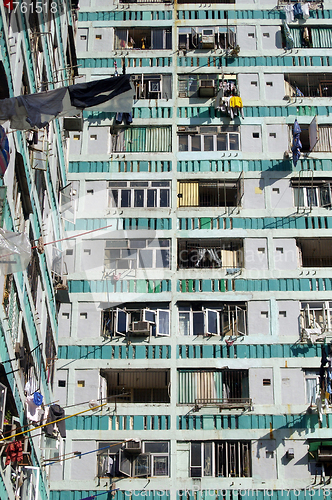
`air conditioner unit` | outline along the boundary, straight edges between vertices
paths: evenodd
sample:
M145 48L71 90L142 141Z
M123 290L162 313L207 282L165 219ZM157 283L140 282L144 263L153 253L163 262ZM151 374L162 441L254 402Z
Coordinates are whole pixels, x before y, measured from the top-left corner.
M148 84L149 92L154 93L159 93L161 91L161 87L160 83L162 83L159 81L149 80Z
M322 332L321 327L317 326L314 328L304 328L303 331L303 336L308 336L310 337L312 335L321 335Z
M137 335L150 335L150 323L147 321L139 321L135 322L132 322L131 327L131 333Z
M211 29L203 29L201 37L201 47L204 49L214 49L215 45L215 41L214 30L210 28Z
M199 127L189 126L179 126L178 128L178 132L185 132L193 134L199 133Z
M141 441L139 440L132 440L130 441L126 441L124 445L124 448L127 453L138 454L142 452Z
M202 97L214 97L215 93L215 82L216 81L208 79L210 80L199 80L199 96Z

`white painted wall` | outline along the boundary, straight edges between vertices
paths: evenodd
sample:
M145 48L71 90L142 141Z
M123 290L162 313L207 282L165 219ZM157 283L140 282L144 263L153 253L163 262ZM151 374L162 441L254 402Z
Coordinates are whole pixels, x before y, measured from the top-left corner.
M248 325L249 335L259 335L257 334L269 335L270 331L270 305L268 301L248 301Z

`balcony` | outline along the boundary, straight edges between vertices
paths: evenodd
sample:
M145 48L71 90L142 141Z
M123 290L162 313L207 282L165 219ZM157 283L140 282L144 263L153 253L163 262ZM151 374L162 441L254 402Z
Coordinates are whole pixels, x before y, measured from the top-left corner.
M229 241L221 239L192 239L188 240L180 239L178 242L178 267L181 269L223 269L221 268L239 269L243 267L243 244L242 240L235 240Z
M299 263L301 267L306 267L321 268L332 267L332 259L331 250L332 238L297 238L297 246L299 250Z
M290 73L285 75L285 95L291 97L332 97L332 75L323 73L321 74L312 74Z
M195 411L199 411L200 408L205 407L216 407L220 409L220 410L225 409L238 409L249 410L252 406L252 402L251 398L220 398L222 399L214 398L216 399L210 398L199 398L195 400Z
M161 403L165 404L170 402L169 388L170 380L170 374L169 370L153 370L147 369L137 370L128 369L124 370L102 370L100 375L106 379L107 387L107 396L110 397L118 403L149 404Z

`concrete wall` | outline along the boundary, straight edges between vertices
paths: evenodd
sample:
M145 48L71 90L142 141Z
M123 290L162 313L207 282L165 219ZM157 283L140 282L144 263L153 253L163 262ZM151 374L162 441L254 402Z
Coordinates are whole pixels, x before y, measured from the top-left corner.
M295 239L285 239L277 238L273 240L274 264L275 269L284 270L292 270L298 268L298 251Z
M285 94L284 87L284 75L282 74L264 73L265 89L265 99L270 100L282 100Z
M78 316L77 335L79 338L92 337L96 337L100 335L101 331L101 314L97 307L97 304L93 302L78 302Z
M257 441L255 439L252 443L252 474L255 479L259 481L266 480L277 479L276 454L276 443L275 439L261 439Z
M88 454L71 460L71 480L82 480L83 477L85 481L86 480L91 480L95 478L97 473L97 460L91 460L91 454ZM71 442L73 452L75 451L79 452L84 453L97 449L97 442L93 440L75 440ZM93 456L96 457L95 453Z
M257 41L256 28L254 25L250 26L245 25L243 26L239 25L238 27L237 25L237 43L240 47L242 52L243 51L255 51L257 47Z
M263 47L267 50L273 50L277 48L280 49L282 48L282 36L280 26L262 25L260 26L261 36L261 40Z
M282 404L294 405L297 404L304 404L305 400L304 383L304 376L303 371L299 368L281 368L280 372L281 374L281 396Z
M277 179L271 178L269 181L270 196L271 202L271 208L275 209L290 208L294 206L293 197L293 193L291 188L289 179Z
M283 301L277 301L278 313L278 335L299 335L299 325L300 305L299 301L293 300Z
M242 145L241 149L243 153L258 153L262 151L262 130L260 125L241 125L241 143Z
M258 404L266 404L271 405L274 403L273 386L273 368L249 368L249 395L252 400L253 405ZM267 383L270 381L270 384Z
M264 209L265 207L264 181L265 179L259 178L261 179L244 179L243 208L254 209Z
M105 210L108 205L108 196L107 181L90 181L92 182L86 181L85 186L84 209L89 212L95 210Z
M74 389L75 404L79 404L86 401L95 400L99 398L100 378L99 371L98 369L90 370L76 370L75 373L75 391Z
M269 153L279 153L281 157L287 149L288 151L288 126L284 124L267 124L265 128L267 137L267 145Z
M249 335L256 335L258 334L269 335L270 331L270 305L268 301L248 301L248 327Z
M244 257L245 267L248 271L250 269L257 270L261 270L268 269L267 250L267 240L264 238L247 238L244 242Z
M238 76L238 84L240 92L241 97L245 105L246 100L260 100L260 88L258 74L256 73L239 73Z

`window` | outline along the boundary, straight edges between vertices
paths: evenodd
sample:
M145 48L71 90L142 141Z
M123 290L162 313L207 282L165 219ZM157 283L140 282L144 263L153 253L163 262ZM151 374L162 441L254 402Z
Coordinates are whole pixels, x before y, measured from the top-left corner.
M312 74L306 73L303 74L299 73L291 73L289 74L285 74L286 91L286 95L291 96L299 96L303 95L303 97L332 97L332 78L330 78L329 74L321 73Z
M237 151L240 150L240 139L239 126L234 125L230 125L226 127L221 126L215 127L210 126L202 127L178 126L179 147L179 151L186 151L190 152L201 151L222 151L233 150Z
M211 182L212 181L178 181L178 207L187 207L191 206L208 207L236 207L240 205L241 197L241 190L240 177L234 181L229 181L223 180Z
M201 477L205 476L222 477L251 477L251 445L250 441L195 441L191 442L190 457L190 477Z
M307 369L304 371L305 379L306 402L306 403L311 405L316 404L316 398L319 393L320 389L319 378L319 370L309 370Z
M294 205L299 208L310 208L314 207L331 208L331 182L323 180L315 179L310 180L308 179L293 179L292 182L294 198Z
M136 99L170 99L172 96L172 79L171 75L145 74L147 75L142 74L138 75L132 75L132 80L134 84L136 93Z
M170 126L158 127L139 127L132 126L128 127L115 127L114 131L112 134L112 152L151 152L155 153L160 152L171 152L172 139L171 128Z
M170 336L170 313L168 305L158 304L153 304L149 308L147 304L143 305L134 303L112 308L103 312L102 319L103 336L123 336L127 335L132 336Z
M190 370L178 369L178 376L179 387L178 398L178 403L181 404L201 406L207 405L218 406L221 408L232 408L245 407L250 404L248 370L231 370L227 369L219 370Z
M179 335L246 335L247 331L246 304L239 305L231 304L211 304L207 307L201 304L193 304L189 306L183 306L179 305L178 309L179 313Z
M227 241L219 239L209 240L211 239L202 240L204 239L193 240L178 240L178 264L179 268L184 269L193 268L191 269L212 268L242 268L242 263L243 245L241 241L236 240L232 241Z
M147 239L132 239L130 240L106 240L105 256L104 261L104 266L106 270L143 269L170 268L170 240L166 239L157 239L153 240Z
M127 446L131 443L130 441L125 443L111 442L99 442L97 456L97 473L98 477L120 477L124 476L135 477L165 477L169 476L169 462L170 452L169 441L154 441L136 442L139 448Z
M297 238L296 240L297 246L299 250L299 259L301 267L332 267L332 257L330 249L331 249L332 239L330 238Z
M172 33L171 28L141 28L125 29L115 29L115 49L117 50L130 49L153 50L172 49Z
M154 404L161 403L166 404L170 402L169 386L170 382L170 374L168 369L149 369L135 370L128 368L120 370L101 370L101 376L105 378L107 389L107 396L118 403L149 404Z
M331 47L332 37L332 31L331 27L314 27L306 26L301 28L297 27L293 28L291 26L290 31L294 41L293 46L295 48L327 48Z
M302 145L302 152L332 152L332 125L318 125L317 122L316 117L314 117L310 125L307 125L300 123L301 131L300 138ZM292 126L290 126L289 130L290 148L292 143Z
M110 207L125 208L129 207L136 208L154 208L158 207L162 208L166 208L170 206L170 181L110 181L108 184L108 203Z
M309 330L309 333L318 334L332 331L332 302L324 301L325 302L315 302L301 302L300 325L302 329Z

